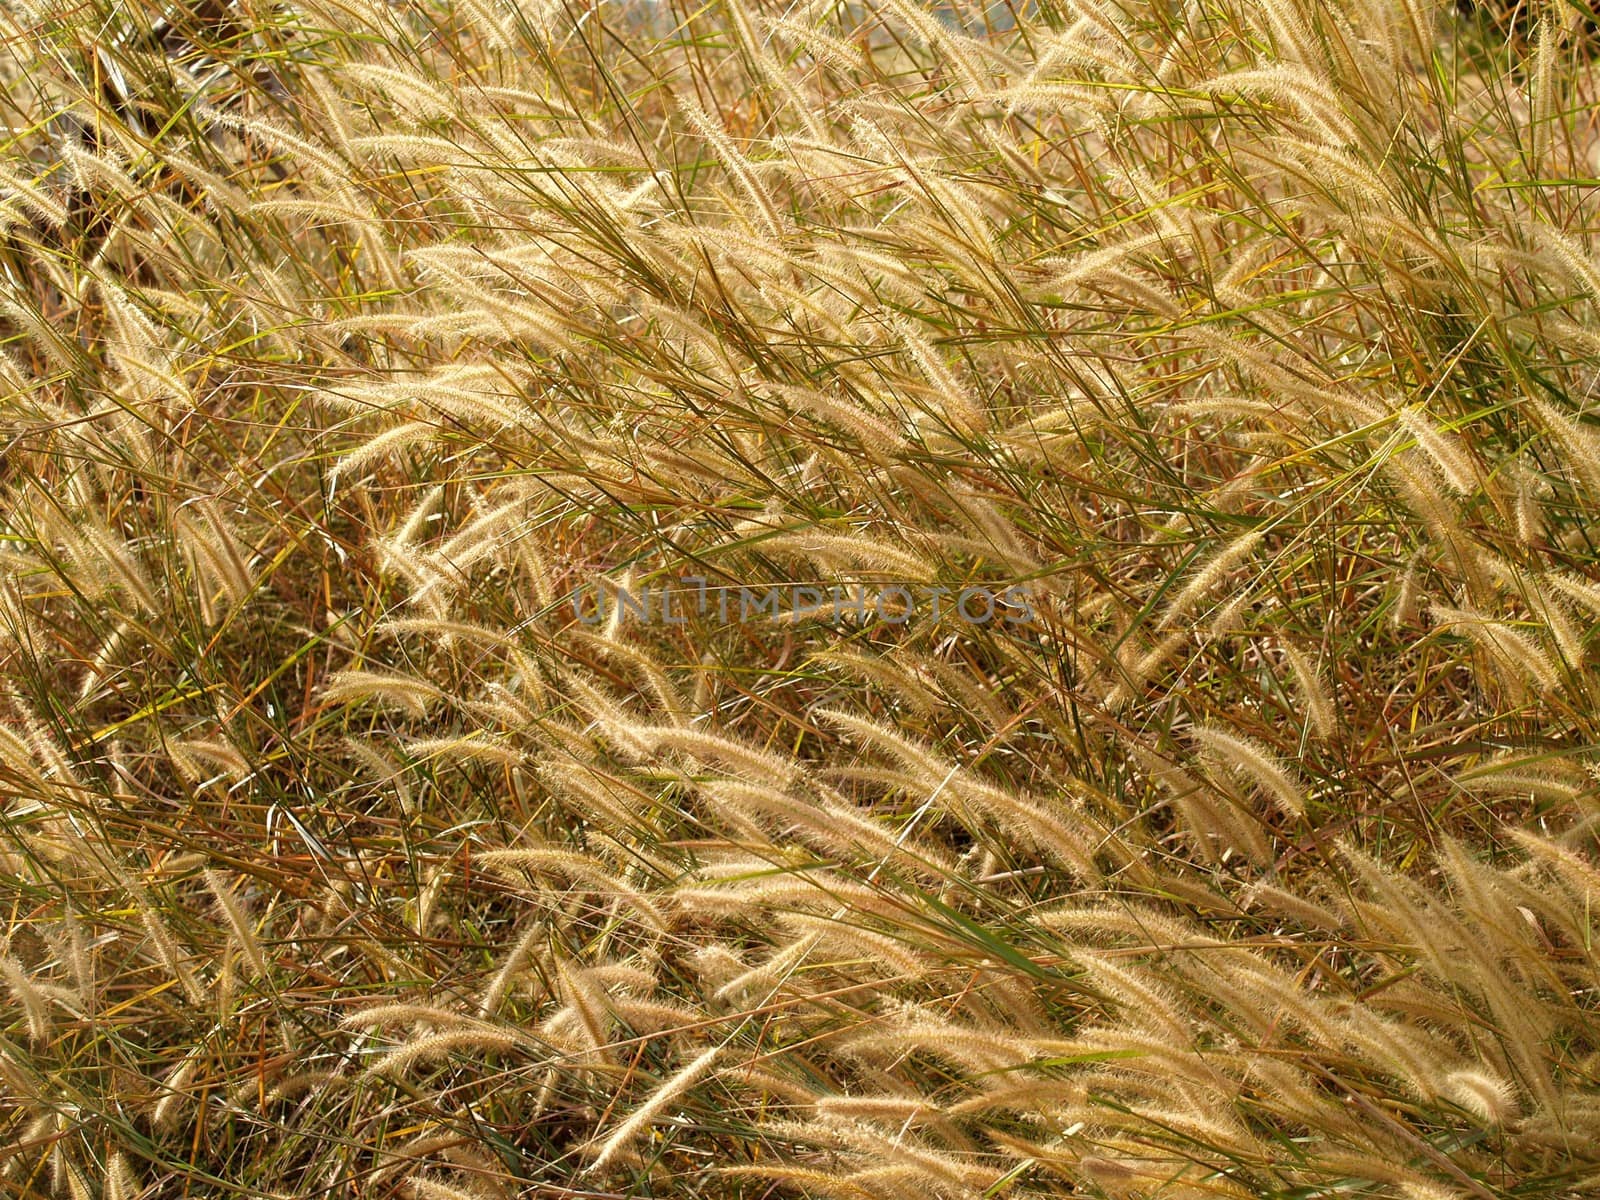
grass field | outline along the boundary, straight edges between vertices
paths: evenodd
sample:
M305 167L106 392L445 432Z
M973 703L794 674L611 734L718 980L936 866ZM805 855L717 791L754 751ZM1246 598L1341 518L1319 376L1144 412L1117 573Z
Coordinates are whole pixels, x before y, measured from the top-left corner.
M0 1188L5 1196L956 1200L1082 1196L1130 1200L1582 1200L1600 1186L1600 326L1600 40L1571 3L1465 13L1427 0L1040 0L1029 7L711 0L706 5L430 0L9 0L0 6L0 967Z

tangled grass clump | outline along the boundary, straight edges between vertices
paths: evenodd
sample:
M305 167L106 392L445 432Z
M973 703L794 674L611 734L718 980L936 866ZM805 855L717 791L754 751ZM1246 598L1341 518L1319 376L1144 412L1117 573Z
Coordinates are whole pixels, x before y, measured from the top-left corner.
M1600 277L1594 36L1576 6L1537 7L1525 38L1421 0L1080 0L1000 7L713 0L710 5L222 0L51 6L3 5L7 152L0 162L0 984L0 1182L14 1196L724 1197L1573 1200L1600 1190L1600 757L1600 548ZM801 588L847 601L837 620L725 602ZM595 592L676 597L672 611L585 610ZM976 621L954 599L977 588L1006 602ZM895 589L946 603L876 608Z

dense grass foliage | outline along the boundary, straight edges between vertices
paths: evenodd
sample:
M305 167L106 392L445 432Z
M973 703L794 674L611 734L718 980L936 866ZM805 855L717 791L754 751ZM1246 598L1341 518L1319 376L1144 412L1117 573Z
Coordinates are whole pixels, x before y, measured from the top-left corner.
M342 0L8 3L4 7L6 150L0 172L0 1182L11 1196L994 1198L1576 1198L1600 1191L1600 670L1600 414L1600 101L1582 9L1551 3L1503 19L1416 0L1049 0L1029 9L713 0L707 6ZM726 598L802 585L867 604L842 615L724 611ZM592 618L601 583L675 608ZM983 621L955 603L970 588L1008 597Z

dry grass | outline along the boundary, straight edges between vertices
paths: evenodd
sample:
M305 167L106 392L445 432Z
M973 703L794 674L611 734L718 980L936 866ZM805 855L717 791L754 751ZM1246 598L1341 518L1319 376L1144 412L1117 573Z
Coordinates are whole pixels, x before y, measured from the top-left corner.
M5 4L6 155L0 162L0 707L0 1184L14 1196L733 1197L1571 1198L1600 1190L1597 727L1600 277L1594 39L1571 6L1496 23L1402 0L1044 3L1028 10L716 1L707 7L295 0L48 7ZM905 619L737 620L716 598L776 586L949 589ZM673 587L683 621L587 620L571 599L603 578L638 592ZM953 601L968 587L1015 590L1033 620L964 621Z

